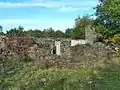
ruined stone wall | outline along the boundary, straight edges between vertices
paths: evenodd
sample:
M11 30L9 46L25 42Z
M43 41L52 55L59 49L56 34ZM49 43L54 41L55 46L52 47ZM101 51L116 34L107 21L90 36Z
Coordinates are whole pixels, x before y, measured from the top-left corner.
M75 46L71 46L71 39L59 39L41 38L35 39L28 37L2 37L0 40L0 44L1 50L0 55L1 59L4 55L6 57L19 58L19 55L21 60L21 57L29 57L39 65L43 67L45 66L46 67L67 67L71 68L70 67L74 68L79 67L98 67L104 61L102 60L106 60L111 57L115 54L114 50L104 44L100 43L94 43L93 45L85 44L80 44ZM60 50L61 54L59 55L53 53L55 45L55 41L60 41Z
M61 43L61 55L59 56L55 54L49 52L49 55L45 55L44 57L39 56L43 59L39 59L41 60L45 59L44 60L55 65L52 66L54 66L58 65L56 66L69 67L75 67L73 68L78 67L97 67L101 65L101 62L102 64L104 60L108 60L108 58L112 57L114 54L115 56L115 54L114 50L110 47L109 47L102 43L94 43L93 45L89 44L80 44L75 46L71 46L71 39L45 39L45 38L41 40L41 44L44 40L45 42L43 43L47 43L49 42L51 48L49 48L49 50L52 51L52 49L55 45L55 41L60 41ZM47 51L46 49L45 51ZM40 44L40 41L39 42Z
M70 63L79 67L79 66L82 67L101 67L99 66L103 65L104 62L109 60L114 57L116 57L116 55L114 49L113 49L110 47L109 47L102 43L95 43L92 45L88 44L82 45L78 45L71 47L71 53L72 51L71 57L72 55Z

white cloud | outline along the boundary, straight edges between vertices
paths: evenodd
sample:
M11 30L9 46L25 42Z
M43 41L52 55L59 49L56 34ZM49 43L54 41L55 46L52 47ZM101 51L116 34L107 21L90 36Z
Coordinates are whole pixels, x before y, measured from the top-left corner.
M45 4L41 3L33 3L35 4L29 3L11 3L7 2L9 3L0 2L0 7L3 8L16 7L29 7L40 6L49 7L51 6L46 6Z
M66 0L62 1L64 0L58 1L53 1L51 0L47 1L49 0L44 1L46 0L42 0L38 2L28 3L16 3L4 2L0 2L0 7L2 8L17 7L30 7L41 6L49 8L53 8L68 7L82 7L86 8L87 5L87 7L90 6L88 7L95 6L97 6L95 5L99 2L93 1L84 1L86 2L82 1L79 1L75 0L77 1L72 0L68 0L64 1Z
M59 12L72 12L80 10L87 10L92 9L90 8L96 6L97 2L95 1L84 1L86 2L82 1L79 1L75 0L77 1L70 0L62 1L64 0L59 1L55 1L49 0L50 1L46 0L39 0L41 1L38 0L38 2L28 3L23 2L25 3L16 3L4 2L0 2L0 8L14 8L29 7L45 7L51 9L55 9Z
M64 6L60 8L59 7L59 12L72 12L80 10L85 10L83 11L88 10L92 9L93 8L87 7L86 8L80 7L82 8L74 7L70 7Z
M73 11L77 11L81 8L70 7L66 7L64 6L60 8L59 11L62 12L69 12Z

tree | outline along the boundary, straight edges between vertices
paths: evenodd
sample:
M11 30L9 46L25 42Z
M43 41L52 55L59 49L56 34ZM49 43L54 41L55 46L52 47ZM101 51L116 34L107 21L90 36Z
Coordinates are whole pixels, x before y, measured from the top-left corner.
M93 25L93 21L94 22L92 18L91 20L89 16L83 16L82 18L78 17L75 21L75 26L73 32L72 37L76 39L84 39L85 37L85 28L89 25Z
M83 18L77 17L79 18L75 19L75 27L84 27L84 28L89 25L92 25L93 24L93 20L91 19L90 18L87 14L86 16L81 17Z
M0 35L5 35L4 31L3 33L3 28L0 24Z
M21 25L20 27L19 25L18 30L23 31L24 29Z
M42 31L41 31L37 29L33 30L31 29L27 31L24 31L26 35L31 36L37 38L43 37L43 35Z
M0 24L0 32L2 32L3 28Z
M113 37L115 34L120 33L120 0L100 0L100 4L98 5L96 9L97 9L96 11L96 15L97 17L96 22L99 27L98 30L102 28L102 31L99 31L103 36L108 37ZM104 27L104 31L103 29Z
M48 37L55 37L55 33L54 29L50 28L46 30L47 36Z
M75 27L73 31L72 38L75 39L84 39L85 37L85 29L82 27Z
M65 30L65 37L68 38L72 38L73 34L73 32L74 28L69 28Z
M55 37L58 38L63 38L65 35L62 31L58 30L54 33L56 34Z
M75 21L75 27L74 28L70 28L66 29L65 33L65 37L76 39L85 39L85 28L89 25L93 26L94 22L93 18L92 20L88 15L86 16L81 17L83 18L80 17L76 18Z
M24 28L20 26L17 28L13 28L6 32L8 33L5 33L9 36L21 36L25 35L24 30L23 32Z
M46 37L44 38L49 37L54 37L55 35L55 31L51 28L47 29L44 29L43 32L43 37Z

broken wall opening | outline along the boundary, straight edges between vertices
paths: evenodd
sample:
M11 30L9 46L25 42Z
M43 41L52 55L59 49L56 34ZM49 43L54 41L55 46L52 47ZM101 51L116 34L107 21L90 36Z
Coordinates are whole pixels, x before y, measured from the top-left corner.
M53 54L56 54L56 47L54 45L53 50Z

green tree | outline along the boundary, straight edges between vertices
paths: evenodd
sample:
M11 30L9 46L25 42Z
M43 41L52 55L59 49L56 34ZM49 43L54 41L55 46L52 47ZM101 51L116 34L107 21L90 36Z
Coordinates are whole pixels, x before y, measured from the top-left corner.
M73 31L72 38L79 39L84 39L85 37L85 28L89 25L93 25L94 20L92 18L91 20L89 16L83 16L82 18L78 17L75 21L75 26Z
M3 28L0 24L0 32L2 32Z
M65 30L65 37L67 38L71 38L73 34L74 28L69 28Z
M5 35L3 31L3 27L0 25L0 35Z
M115 34L120 33L120 0L100 0L100 4L97 6L96 11L96 15L97 17L96 22L98 26L98 30L103 36L108 37L113 37ZM100 32L99 30L100 28Z
M23 32L24 28L21 26L17 27L19 28L13 28L8 31L7 31L6 35L11 36L20 36L25 35L24 30Z
M75 39L84 39L85 37L85 29L82 27L77 28L79 27L75 27L73 31L72 38Z
M81 17L83 18L77 17L79 18L75 19L75 27L84 27L84 28L89 25L92 25L93 23L93 19L90 19L90 16L86 15L86 16Z
M54 37L55 35L55 31L51 28L47 29L44 29L43 32L43 37L46 37L44 38L49 37Z
M24 31L26 35L31 36L37 38L43 37L43 35L42 31L41 31L37 29L33 30L31 29L27 31Z
M55 37L55 33L54 29L50 28L46 30L47 36L48 37Z
M58 38L63 38L65 35L62 31L58 30L54 33L56 34L55 37Z

